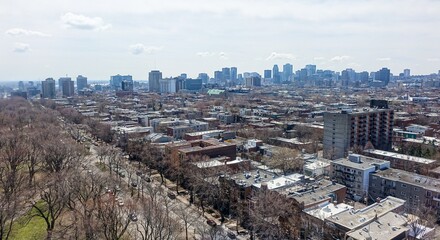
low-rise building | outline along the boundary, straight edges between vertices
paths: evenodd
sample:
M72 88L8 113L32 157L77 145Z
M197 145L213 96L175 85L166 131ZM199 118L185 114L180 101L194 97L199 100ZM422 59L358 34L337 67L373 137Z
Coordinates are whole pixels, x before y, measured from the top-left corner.
M391 152L381 150L371 149L367 149L369 150L364 150L364 154L368 156L385 160L390 161L391 168L394 168L426 175L428 175L429 171L439 166L438 161L430 159L402 154Z
M369 194L370 194L372 198L383 198L387 196L394 196L406 200L407 207L415 209L424 207L433 208L439 210L440 208L440 180L435 178L425 176L397 169L386 169L388 170L379 171L371 175L370 180Z
M329 231L334 232L335 235L344 236L347 234L356 234L356 230L362 230L370 225L371 226L388 214L402 218L400 214L404 212L404 207L405 201L394 197L387 197L387 198L361 209L356 210L348 208L341 212L332 216L327 217L325 221L329 227ZM401 227L405 222L389 222L395 226ZM396 235L399 236L404 235L408 229L405 228ZM369 231L364 231L363 239L367 239ZM382 226L384 230L391 227L385 224L387 226ZM394 239L394 237L390 238L379 238L378 239ZM355 239L360 239L354 235ZM404 238L396 238L400 240Z
M390 162L388 161L372 158L364 156L357 154L350 154L348 158L344 158L333 161L332 166L333 167L332 176L333 180L340 184L347 186L347 195L354 200L358 201L368 196L368 192L369 180L370 174L378 170L382 170L390 168Z

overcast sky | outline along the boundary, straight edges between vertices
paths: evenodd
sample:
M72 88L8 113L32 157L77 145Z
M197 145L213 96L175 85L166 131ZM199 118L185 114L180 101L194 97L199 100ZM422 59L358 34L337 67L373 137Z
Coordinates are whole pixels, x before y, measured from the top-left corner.
M432 0L299 0L150 0L70 0L0 0L0 80L40 80L50 77L85 75L90 79L109 79L110 75L121 74L131 74L136 81L146 79L151 69L160 69L164 76L176 76L185 71L191 77L196 77L199 72L207 72L211 77L214 70L227 66L237 66L239 72L254 71L262 73L264 69L271 69L274 64L293 63L295 71L310 63L316 64L318 69L329 69L340 71L346 68L373 71L387 65L395 75L402 72L404 68L410 68L413 74L427 74L440 71L440 1Z

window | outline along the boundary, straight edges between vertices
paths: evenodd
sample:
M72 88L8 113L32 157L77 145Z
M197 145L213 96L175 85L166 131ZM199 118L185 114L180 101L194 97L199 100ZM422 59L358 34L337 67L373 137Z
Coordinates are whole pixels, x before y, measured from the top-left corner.
M406 193L402 191L401 194L402 196L406 196Z
M402 182L401 186L402 188L406 188L407 187L405 183L404 185Z

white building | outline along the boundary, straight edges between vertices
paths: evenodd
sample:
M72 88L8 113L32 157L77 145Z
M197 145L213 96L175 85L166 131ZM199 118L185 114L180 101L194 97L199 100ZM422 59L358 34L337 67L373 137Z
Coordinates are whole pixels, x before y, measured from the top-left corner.
M388 161L372 158L356 154L350 154L348 158L344 158L340 159L334 161L332 165L333 169L332 176L334 180L338 183L347 186L347 196L352 198L354 200L358 201L364 198L368 197L369 179L370 174L378 170L384 170L390 168L390 162Z

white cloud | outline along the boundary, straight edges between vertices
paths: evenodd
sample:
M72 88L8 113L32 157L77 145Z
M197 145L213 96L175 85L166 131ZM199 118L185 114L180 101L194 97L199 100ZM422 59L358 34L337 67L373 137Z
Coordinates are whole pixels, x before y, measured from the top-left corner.
M32 36L45 37L49 37L52 35L44 33L38 31L34 31L20 28L13 28L8 30L4 33L7 35L15 37L16 36Z
M223 52L220 52L219 55L220 59L225 60L229 59L228 58L227 54Z
M321 60L325 60L325 58L323 57L314 57L314 60L318 61Z
M216 53L214 52L197 52L196 55L202 57L211 57L216 55Z
M440 59L438 58L428 58L427 61L432 62L436 62L440 61Z
M196 55L203 58L212 57L217 57L223 60L225 60L229 59L229 58L225 52L221 52L217 53L218 52L211 52L207 51L205 52L197 52Z
M148 54L152 54L162 50L164 48L162 47L152 46L148 46L148 47L143 44L139 43L135 44L134 44L129 47L131 53L135 55L138 55L144 53Z
M72 28L86 30L105 30L111 27L111 25L109 24L104 23L103 19L99 17L88 17L80 14L76 14L68 12L62 16L61 15L61 20L67 28Z
M30 45L25 43L18 43L18 42L14 44L14 49L13 51L18 53L22 53L30 51Z
M350 59L352 57L345 55L341 56L336 56L330 59L332 60L329 61L338 61L338 62Z
M281 53L273 52L265 59L269 61L272 60L283 60L281 59L295 60L296 58L295 56L289 53Z
M375 60L380 61L389 61L392 59L388 57L383 57L385 58L378 58Z

